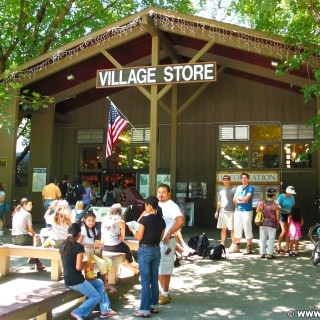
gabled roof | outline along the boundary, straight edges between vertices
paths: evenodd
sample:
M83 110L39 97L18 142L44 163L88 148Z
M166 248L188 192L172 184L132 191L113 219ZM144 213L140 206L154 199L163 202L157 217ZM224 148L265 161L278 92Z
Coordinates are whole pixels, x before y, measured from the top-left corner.
M275 76L275 69L271 64L297 52L298 51L285 45L281 37L271 36L265 33L225 23L157 8L149 8L87 35L44 55L38 57L22 67L22 71L15 74L26 87L39 92L44 95L54 96L57 102L56 111L63 114L109 95L124 88L96 89L96 72L100 69L134 66L146 66L151 64L152 35L158 35L160 40L159 64L188 63L204 46L209 46L207 52L201 56L200 61L216 61L218 66L222 67L223 72L269 85L297 92L309 81L310 74L305 66L287 75ZM66 79L69 74L74 75L74 80Z

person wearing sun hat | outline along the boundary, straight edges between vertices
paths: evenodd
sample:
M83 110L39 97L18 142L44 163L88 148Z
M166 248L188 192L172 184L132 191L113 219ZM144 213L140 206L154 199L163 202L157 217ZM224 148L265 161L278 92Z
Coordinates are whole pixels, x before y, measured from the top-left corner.
M280 194L278 197L277 201L280 206L281 206L280 213L280 220L281 232L279 236L278 243L276 251L280 253L285 251L281 248L281 244L285 236L286 238L286 247L285 252L289 254L289 239L287 235L288 229L288 218L295 204L295 200L294 195L296 195L296 192L294 187L292 186L288 186L285 191L285 193Z

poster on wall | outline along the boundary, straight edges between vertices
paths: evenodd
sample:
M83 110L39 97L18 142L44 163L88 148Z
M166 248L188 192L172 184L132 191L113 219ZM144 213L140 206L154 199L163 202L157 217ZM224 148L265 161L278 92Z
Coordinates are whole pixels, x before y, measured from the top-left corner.
M47 170L47 168L33 168L33 173L32 188L32 192L42 192L43 189L46 184Z
M206 199L207 197L207 183L205 182L197 183L199 182L189 182L188 187L188 195L189 199L196 198Z
M145 199L149 197L149 174L140 174L139 181L139 192L141 196ZM158 173L157 178L156 186L159 186L161 184L167 184L171 188L170 182L171 176L170 174L159 174Z
M177 182L176 191L176 196L177 200L179 198L187 198L187 194L188 186L187 182Z
M263 188L261 185L254 185L254 193L252 203L253 207L257 207L260 201L264 199Z

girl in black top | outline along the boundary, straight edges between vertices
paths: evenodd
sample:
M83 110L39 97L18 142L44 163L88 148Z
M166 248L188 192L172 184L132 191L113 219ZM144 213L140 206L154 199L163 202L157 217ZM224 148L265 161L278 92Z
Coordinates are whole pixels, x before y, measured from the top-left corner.
M71 312L71 315L74 319L81 320L89 316L92 312L97 304L100 303L100 318L109 318L118 314L110 309L110 302L106 293L103 282L100 279L86 280L82 273L83 269L92 267L92 261L83 261L84 247L82 244L77 242L80 236L81 229L79 223L72 223L68 229L68 236L60 248L60 253L63 267L64 279L66 286L85 295L88 299L78 307Z
M139 268L141 279L141 298L140 309L133 314L135 317L149 317L150 313L158 313L159 286L158 283L158 275L160 259L160 249L159 245L160 241L163 237L166 225L162 215L161 207L158 207L158 199L154 195L145 200L145 211L139 221L139 229L136 231L130 228L135 238L139 241L138 258Z

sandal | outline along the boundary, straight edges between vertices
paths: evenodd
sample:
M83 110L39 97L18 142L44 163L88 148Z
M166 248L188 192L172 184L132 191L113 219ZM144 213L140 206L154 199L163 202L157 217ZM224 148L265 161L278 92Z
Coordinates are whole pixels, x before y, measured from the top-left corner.
M148 314L141 313L137 311L133 313L133 316L138 317L149 318L150 315Z
M45 270L45 266L44 265L43 266L41 262L37 262L35 267L37 271L44 270Z
M71 313L71 317L74 319L79 320L85 320L83 318L73 313Z
M275 259L275 256L273 255L267 255L267 259Z
M156 308L150 308L150 312L154 314L158 314L159 312L160 311Z
M101 313L100 315L100 318L108 318L118 315L118 313L112 310L109 311L105 313Z
M109 286L105 288L106 292L109 294L113 294L117 292L117 289L113 287Z

